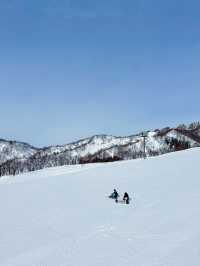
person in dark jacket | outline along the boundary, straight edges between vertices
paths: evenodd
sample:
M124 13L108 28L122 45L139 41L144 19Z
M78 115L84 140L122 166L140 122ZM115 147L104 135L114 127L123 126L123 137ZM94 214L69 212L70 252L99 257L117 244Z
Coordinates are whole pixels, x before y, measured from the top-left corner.
M129 204L130 200L129 196L127 192L125 192L123 197L123 201L124 200L126 204Z
M116 189L114 189L114 190L110 197L111 198L115 199L115 202L118 202L118 199L119 195Z

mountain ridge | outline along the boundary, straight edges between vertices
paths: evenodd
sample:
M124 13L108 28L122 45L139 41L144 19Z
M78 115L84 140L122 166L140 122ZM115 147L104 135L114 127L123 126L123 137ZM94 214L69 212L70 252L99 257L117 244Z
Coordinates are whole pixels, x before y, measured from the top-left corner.
M42 148L37 148L27 143L23 142L11 141L0 139L0 176L7 175L13 175L25 172L42 169L48 167L65 165L115 161L120 160L125 160L160 155L166 153L200 146L200 122L194 122L187 126L183 124L174 128L166 127L162 129L157 129L153 131L145 131L145 134L142 132L133 135L121 137L111 135L101 134L62 145L50 146ZM145 139L145 144L144 141L144 135Z

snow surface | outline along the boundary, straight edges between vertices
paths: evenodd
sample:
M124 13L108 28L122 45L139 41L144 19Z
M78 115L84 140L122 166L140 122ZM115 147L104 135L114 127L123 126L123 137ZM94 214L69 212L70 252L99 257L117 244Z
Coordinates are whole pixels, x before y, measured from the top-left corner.
M133 266L200 266L200 180L199 176L200 148L188 150L169 154L144 160L125 161L105 164L80 165L51 168L14 177L0 178L0 266ZM126 190L130 195L132 200L130 205L118 204L106 197L112 192L113 188L119 189L121 196Z

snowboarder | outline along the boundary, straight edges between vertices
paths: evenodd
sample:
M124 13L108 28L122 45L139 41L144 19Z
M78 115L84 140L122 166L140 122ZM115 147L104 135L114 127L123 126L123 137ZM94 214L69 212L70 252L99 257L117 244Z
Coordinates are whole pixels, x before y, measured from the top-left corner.
M125 192L123 197L123 201L124 200L126 204L129 204L130 200L129 196L127 192Z
M119 195L116 189L115 188L113 192L110 196L110 198L116 199L115 200L115 201L117 204Z

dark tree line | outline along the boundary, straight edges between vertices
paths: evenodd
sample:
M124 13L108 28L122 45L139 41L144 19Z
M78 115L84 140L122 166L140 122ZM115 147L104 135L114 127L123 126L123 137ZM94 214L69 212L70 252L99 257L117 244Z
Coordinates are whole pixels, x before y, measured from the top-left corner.
M190 141L176 139L177 138L169 138L171 139L166 138L165 141L169 147L170 151L178 151L186 149L189 149L191 146L189 142Z

